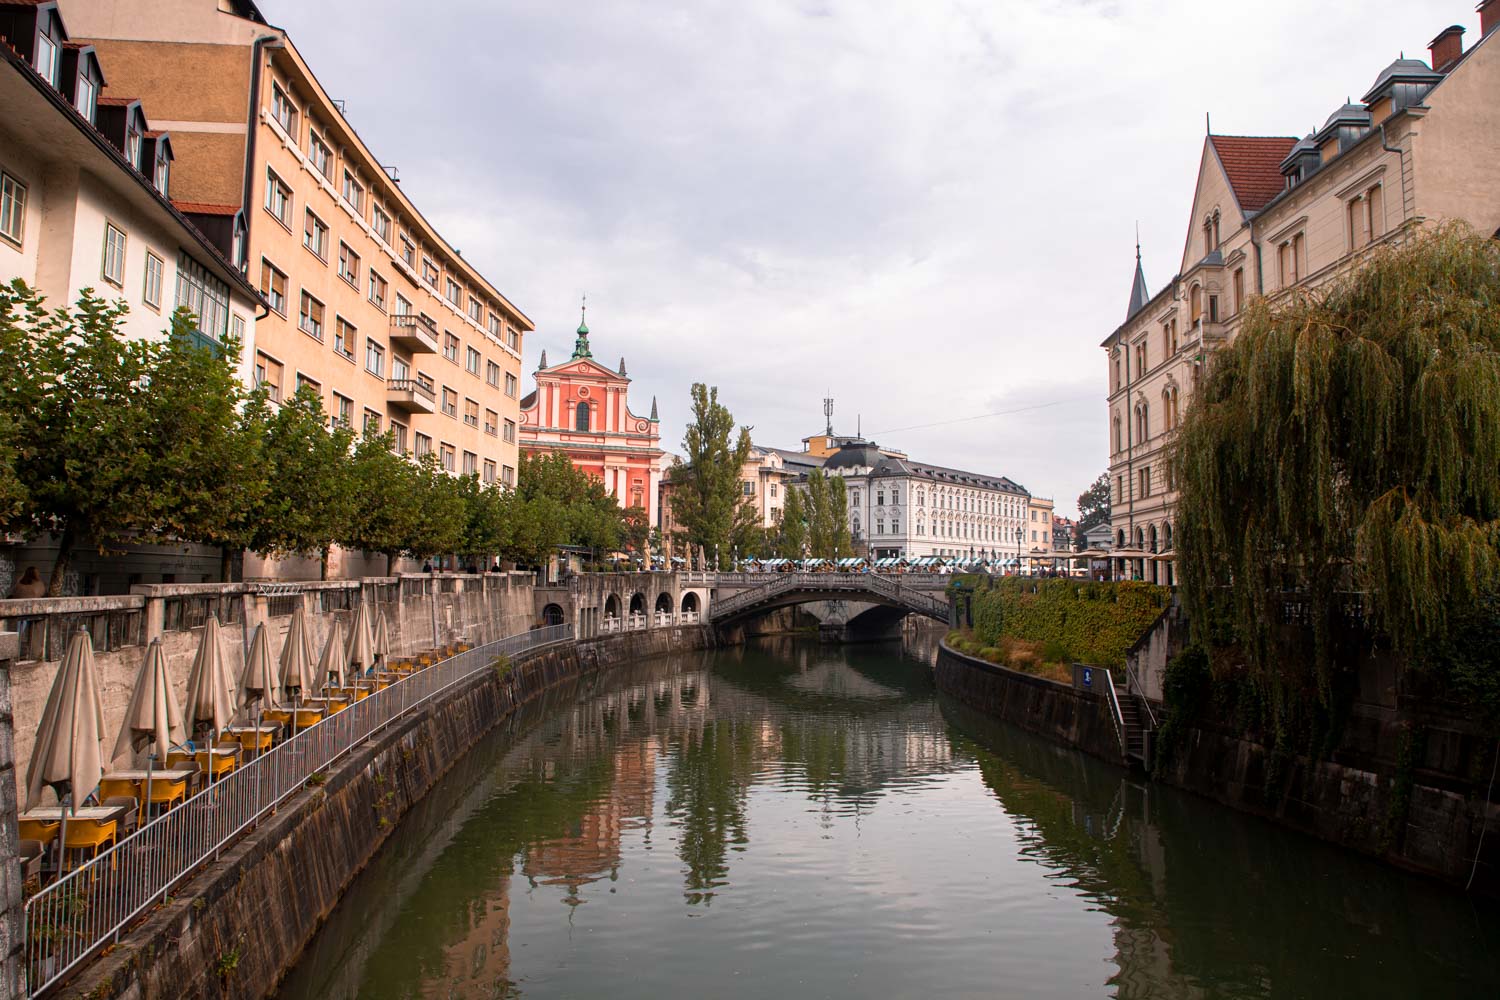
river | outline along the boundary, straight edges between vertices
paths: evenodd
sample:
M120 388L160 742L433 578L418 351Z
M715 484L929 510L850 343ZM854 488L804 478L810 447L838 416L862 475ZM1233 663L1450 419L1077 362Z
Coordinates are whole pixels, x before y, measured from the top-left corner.
M1118 997L1123 998L1500 997L1500 908L1168 788L984 718L934 691L930 634L898 645L831 647L790 639L654 660L559 687L489 734L406 818L330 918L276 994L285 1000L541 997Z

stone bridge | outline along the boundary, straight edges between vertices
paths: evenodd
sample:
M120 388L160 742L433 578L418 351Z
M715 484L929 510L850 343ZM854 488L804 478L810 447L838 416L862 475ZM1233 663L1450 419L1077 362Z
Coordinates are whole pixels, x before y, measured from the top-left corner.
M947 625L951 617L944 590L951 577L934 574L822 573L727 573L673 572L579 574L565 583L535 588L535 610L539 622L576 624L581 636L709 623L717 629L732 629L779 609L799 605L820 622L822 631L833 638L874 637L891 633L908 614L919 614Z

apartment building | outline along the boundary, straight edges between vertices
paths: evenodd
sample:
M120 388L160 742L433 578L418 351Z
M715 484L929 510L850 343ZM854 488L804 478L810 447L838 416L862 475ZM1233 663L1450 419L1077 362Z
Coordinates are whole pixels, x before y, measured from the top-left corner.
M330 418L366 433L391 431L396 449L419 457L432 452L449 471L512 484L517 468L521 353L533 323L428 222L344 116L341 103L328 95L285 31L270 25L250 0L63 0L78 35L88 38L113 85L142 96L170 126L176 155L173 197L260 289L268 307L256 323L253 378L282 400L303 387L318 393Z
M1245 307L1253 296L1279 297L1327 283L1355 268L1368 253L1423 226L1458 218L1482 233L1500 233L1500 191L1493 182L1500 149L1500 47L1491 37L1500 18L1500 0L1480 3L1481 39L1465 51L1462 26L1447 27L1429 44L1431 61L1397 58L1375 74L1361 101L1341 104L1317 131L1303 137L1209 135L1205 138L1179 270L1155 295L1148 291L1139 251L1125 320L1101 345L1106 353L1114 573L1124 577L1174 584L1173 523L1177 496L1168 460L1170 440L1216 349L1236 336Z
M121 324L127 336L144 339L164 338L175 309L186 306L198 319L193 339L211 348L232 334L242 342L241 372L248 380L254 351L252 322L260 304L254 287L170 201L174 177L172 137L152 125L140 100L113 86L105 97L106 80L93 47L73 41L55 3L0 3L0 177L0 284L20 279L43 294L52 309L73 305L86 287L108 301L123 301L128 307Z

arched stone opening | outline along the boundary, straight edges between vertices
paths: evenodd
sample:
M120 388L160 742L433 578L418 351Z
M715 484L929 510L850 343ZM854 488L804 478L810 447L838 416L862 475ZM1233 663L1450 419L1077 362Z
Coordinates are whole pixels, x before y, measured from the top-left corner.
M696 613L700 611L700 602L697 594L693 592L689 592L683 595L682 602L682 611L686 613Z
M553 603L549 603L544 608L542 612L542 620L545 625L550 626L563 624L565 620L564 612L560 605Z
M662 592L657 597L654 608L657 613L673 614L675 609L675 603L671 594L666 592Z
M630 597L629 611L630 615L645 614L646 610L646 600L644 594L637 592Z

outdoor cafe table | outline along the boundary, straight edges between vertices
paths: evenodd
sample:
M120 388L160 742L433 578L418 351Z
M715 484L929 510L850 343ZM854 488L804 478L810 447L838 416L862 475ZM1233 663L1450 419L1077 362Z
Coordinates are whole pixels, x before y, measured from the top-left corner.
M345 705L350 704L369 696L372 691L364 686L360 681L356 681L346 687L335 687L327 689L332 698L343 701Z
M226 732L240 743L243 748L261 753L271 748L274 735L279 727L275 725L264 725L254 726L246 725L227 727Z
M35 808L17 817L21 839L40 840L45 846L55 840L62 826L65 812L70 845L76 848L91 847L96 853L104 843L116 841L119 822L127 810L120 806L83 806L70 811L61 806Z
M178 799L186 797L187 783L197 771L192 769L168 768L149 770L143 769L125 769L106 772L101 779L101 796L116 793L110 786L129 786L130 792L119 791L133 796L142 804L143 812L146 804L146 782L149 774L151 782L151 803L171 803Z
M317 697L306 699L309 704L322 710L330 715L342 710L348 706L350 699L337 696Z
M168 756L168 764L171 766L183 760L195 760L211 782L235 769L238 765L239 754L237 750L226 750L215 747L201 750L191 753L184 751L175 751Z

